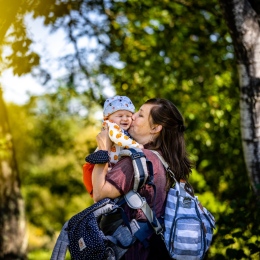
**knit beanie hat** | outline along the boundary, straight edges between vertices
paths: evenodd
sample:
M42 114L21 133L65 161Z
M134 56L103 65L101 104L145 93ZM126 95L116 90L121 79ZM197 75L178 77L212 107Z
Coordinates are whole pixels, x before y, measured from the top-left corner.
M132 102L128 97L124 96L115 96L111 98L109 98L107 99L104 104L103 113L104 118L105 118L117 111L122 110L131 111L129 112L135 113L135 108Z

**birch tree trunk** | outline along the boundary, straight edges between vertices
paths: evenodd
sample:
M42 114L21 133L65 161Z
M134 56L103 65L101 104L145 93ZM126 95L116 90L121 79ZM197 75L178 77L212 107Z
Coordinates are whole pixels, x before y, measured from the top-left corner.
M24 205L20 190L20 184L12 140L8 122L7 114L2 96L2 91L0 87L0 260L21 260L26 259L27 240L24 209Z
M260 197L260 2L257 0L219 0L233 41L240 80L240 95L241 127L244 155L249 176L254 190L257 196Z

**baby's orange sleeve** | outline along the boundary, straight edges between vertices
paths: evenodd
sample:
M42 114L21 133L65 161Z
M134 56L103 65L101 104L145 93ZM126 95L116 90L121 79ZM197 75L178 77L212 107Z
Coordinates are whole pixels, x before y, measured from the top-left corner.
M93 193L92 176L93 169L95 165L96 164L92 164L87 162L83 166L83 182L86 189L89 193L92 198L93 196L92 192Z

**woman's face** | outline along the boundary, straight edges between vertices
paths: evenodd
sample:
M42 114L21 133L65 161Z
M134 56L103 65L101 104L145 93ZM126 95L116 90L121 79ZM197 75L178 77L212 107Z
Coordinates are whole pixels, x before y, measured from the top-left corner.
M148 143L151 139L152 135L151 131L150 118L150 114L151 108L155 105L149 104L145 104L143 105L142 105L138 112L135 113L132 117L133 121L132 122L129 130L128 131L131 136L139 143L144 145Z

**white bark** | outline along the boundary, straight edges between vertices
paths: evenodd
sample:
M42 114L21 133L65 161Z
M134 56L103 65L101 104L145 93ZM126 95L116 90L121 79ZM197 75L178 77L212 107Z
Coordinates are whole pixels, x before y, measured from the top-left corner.
M260 198L260 27L259 23L260 17L260 10L258 0L219 0L231 35L233 40L238 67L238 71L240 80L240 100L241 122L241 128L244 156L248 174L255 192Z
M237 31L241 38L239 39L243 47L239 49L245 52L238 60L238 70L240 78L240 100L241 122L242 139L243 145L244 155L248 173L255 192L259 195L260 193L259 189L260 181L260 88L259 84L260 80L260 30L256 14L249 4L242 0L233 0L234 6L233 13L235 20L235 26Z

